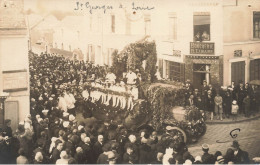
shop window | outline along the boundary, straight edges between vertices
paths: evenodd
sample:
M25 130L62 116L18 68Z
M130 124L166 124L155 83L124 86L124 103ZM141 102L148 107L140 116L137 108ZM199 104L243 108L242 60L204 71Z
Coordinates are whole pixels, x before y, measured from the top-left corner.
M253 19L253 29L254 31L253 32L254 38L260 38L260 12L254 12Z
M184 82L184 64L175 62L172 62L168 61L167 64L168 62L168 66L166 66L170 69L168 71L169 75L169 79L173 81L182 82Z
M210 14L208 13L194 13L193 19L194 31L194 41L200 41L198 42L206 41L210 41Z
M172 40L176 40L177 38L177 20L176 13L170 13L168 18L169 20L169 39Z

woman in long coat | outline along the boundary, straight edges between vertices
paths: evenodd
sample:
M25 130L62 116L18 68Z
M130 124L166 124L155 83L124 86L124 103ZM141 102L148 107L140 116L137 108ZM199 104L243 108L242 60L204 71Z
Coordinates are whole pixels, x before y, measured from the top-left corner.
M231 109L232 97L229 91L227 91L224 96L223 99L223 106L224 110L223 108L224 112L224 114L228 119L231 114Z
M214 98L213 98L211 90L210 89L207 93L206 100L206 111L210 112L210 119L213 120L214 114Z

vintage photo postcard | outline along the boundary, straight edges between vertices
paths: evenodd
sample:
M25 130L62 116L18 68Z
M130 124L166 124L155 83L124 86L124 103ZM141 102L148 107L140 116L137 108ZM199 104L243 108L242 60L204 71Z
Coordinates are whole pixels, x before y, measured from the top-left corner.
M165 164L255 164L260 162L260 7L260 0L0 0L0 164Z

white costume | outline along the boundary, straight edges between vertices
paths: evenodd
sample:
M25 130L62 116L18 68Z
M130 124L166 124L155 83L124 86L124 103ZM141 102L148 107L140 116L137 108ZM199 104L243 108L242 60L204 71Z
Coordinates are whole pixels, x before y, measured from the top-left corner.
M66 101L64 97L59 97L59 99L58 108L66 112L67 112L67 105Z
M127 79L127 84L133 85L137 82L135 81L137 78L137 76L134 72L130 73L131 72L127 73L126 77Z
M116 77L114 73L108 73L106 76L106 78L109 82L114 83L115 83Z

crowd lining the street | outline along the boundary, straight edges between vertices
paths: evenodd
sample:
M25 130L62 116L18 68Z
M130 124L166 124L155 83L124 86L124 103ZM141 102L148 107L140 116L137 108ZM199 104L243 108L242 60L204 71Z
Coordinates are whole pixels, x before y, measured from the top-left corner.
M255 116L259 112L260 102L259 103L260 93L259 86L247 83L245 84L241 81L236 85L234 81L230 86L223 86L220 88L215 87L210 84L208 86L206 81L204 80L200 92L198 89L194 89L190 81L191 80L187 80L185 85L186 87L186 106L190 106L193 105L197 107L201 110L204 110L210 113L210 120L216 119L219 120L223 120L223 118L228 118L232 117L233 120L237 120L238 113L246 117Z
M209 145L205 144L202 145L203 155L191 155L186 144L182 142L178 143L169 142L165 143L170 135L166 133L161 138L156 131L150 132L146 130L141 130L138 132L133 131L106 121L101 122L96 120L92 115L91 111L86 104L87 100L83 93L84 91L83 84L88 80L94 81L94 79L103 78L109 80L108 83L113 83L116 78L106 67L98 66L80 61L70 61L61 56L46 54L36 55L30 53L30 93L31 101L30 110L31 114L28 114L24 121L19 123L17 130L13 131L10 126L10 120L6 120L4 128L0 132L0 163L6 164L10 163L25 164L31 163L38 164L44 164L48 163L57 164L118 164L122 163L127 164L193 164L241 164L250 162L249 157L247 152L240 149L238 141L234 141L232 145L228 148L226 153L217 152L211 155ZM257 87L240 84L237 88L233 83L230 87L226 88L221 91L217 91L210 85L204 84L200 93L197 89L193 89L192 85L188 80L185 85L186 91L186 105L194 105L201 109L211 112L211 118L213 118L213 111L222 120L222 112L226 118L233 114L234 103L233 99L237 101L238 113L242 113L248 116L254 112L256 112L259 105L256 101ZM88 112L85 122L79 122L76 118L77 112ZM135 85L138 73L135 75L128 76L129 80L125 80L125 84Z

